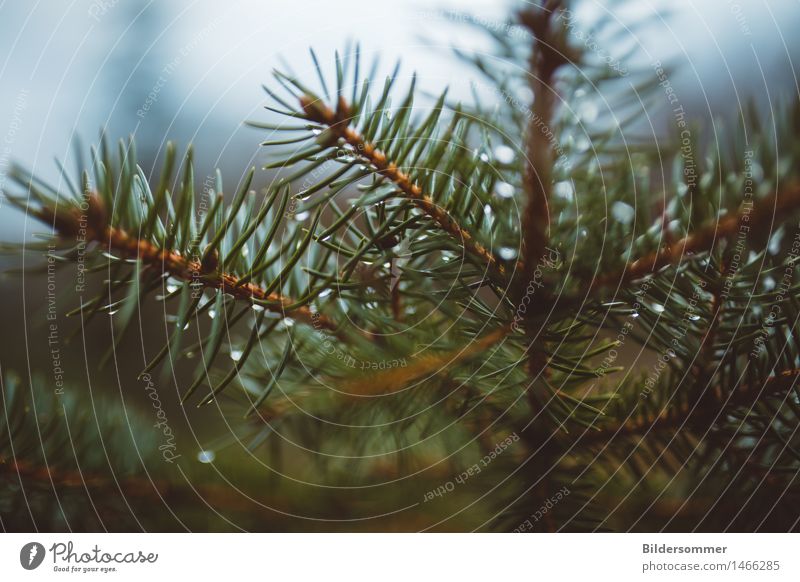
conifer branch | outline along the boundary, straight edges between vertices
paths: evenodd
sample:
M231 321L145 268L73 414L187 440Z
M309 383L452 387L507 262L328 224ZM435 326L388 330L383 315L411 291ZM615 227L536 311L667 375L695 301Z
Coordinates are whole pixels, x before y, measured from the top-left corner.
M88 214L86 233L86 242L96 242L107 251L118 254L127 259L138 260L155 272L168 274L183 281L213 289L218 289L240 300L259 300L267 310L286 316L290 315L299 321L335 332L337 327L324 315L312 313L307 306L295 306L296 301L275 292L268 293L261 287L249 282L243 283L236 275L218 271L213 260L195 261L176 252L161 249L149 241L139 238L120 228L107 225L101 200L92 193L87 198L91 210ZM75 236L81 227L80 218L75 212L59 214L54 224L57 231L61 237ZM53 221L43 210L34 214L44 222Z
M107 490L112 497L116 492L128 498L146 499L148 503L179 502L188 503L195 498L217 509L223 509L227 511L252 512L259 504L245 496L234 497L227 487L205 484L183 486L168 479L155 479L132 476L116 478L95 472L76 470L63 470L55 467L41 466L21 460L15 460L9 463L0 463L0 474L5 473L12 479L17 479L23 486L37 483L56 492L65 489L84 491L99 498L102 490L104 499L108 500ZM270 501L275 503L274 494Z
M678 406L665 407L657 413L634 418L594 431L586 431L580 438L580 442L604 442L626 436L644 435L650 432L690 425L692 420L703 418L713 419L724 407L750 406L770 395L780 395L793 388L800 376L800 369L784 370L766 379L763 385L744 385L732 392L724 390L719 386L706 392L703 399L699 401L685 400Z
M484 262L492 270L504 278L505 268L497 259L448 213L434 202L431 196L427 193L402 170L375 144L368 141L357 131L349 125L351 107L341 97L336 112L316 98L304 95L300 99L300 103L308 119L328 127L334 137L342 140L353 148L355 155L371 165L377 173L388 179L411 201L456 240L460 240L467 251Z
M710 251L718 240L729 239L741 231L748 234L760 232L774 224L776 220L783 220L781 215L800 209L800 185L794 184L758 202L746 204L739 212L714 221L698 229L689 235L671 244L665 245L658 251L631 261L622 271L598 277L592 283L592 289L612 285L622 284L657 272L668 265L674 265L694 255Z

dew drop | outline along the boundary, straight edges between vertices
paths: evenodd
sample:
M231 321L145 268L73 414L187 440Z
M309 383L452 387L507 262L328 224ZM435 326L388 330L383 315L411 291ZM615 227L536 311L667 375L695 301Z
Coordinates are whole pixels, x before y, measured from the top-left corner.
M658 313L662 313L665 311L665 307L663 305L656 303L655 303L651 306L653 310L654 311Z
M554 184L554 192L557 197L567 201L572 201L574 193L574 189L572 183L569 181L561 181Z
M484 207L484 214L487 216L491 216L492 214L492 209L490 205L488 204L487 203Z
M505 199L509 199L513 197L515 192L514 188L511 184L504 182L499 182L495 187L495 194L500 198Z
M498 249L498 255L504 260L511 260L517 257L517 249L510 247L502 247Z
M622 224L631 224L635 215L635 209L630 205L621 201L617 201L612 204L611 211L613 218Z
M321 292L320 291L319 297L322 298L328 297L332 292L332 289L326 289Z
M588 123L592 123L597 120L598 114L598 108L596 104L592 101L585 101L580 107L578 113L581 121Z
M216 316L216 311L213 309L209 309L208 314L208 315L210 319L214 319Z
M310 215L311 214L307 211L302 211L304 212L297 213L294 217L295 221L301 222L305 221Z
M762 181L764 177L764 171L762 167L759 163L753 162L751 166L752 179L757 183Z
M482 162L488 162L490 158L489 159L489 155L484 152L480 154L479 157Z
M696 321L700 320L700 316L695 314L694 315L690 315L689 318L692 321Z
M776 283L774 279L773 278L768 276L769 277L764 278L763 283L764 288L768 291L773 289L776 287Z
M585 136L581 136L575 140L575 148L579 151L587 151L591 147L591 143L589 139Z
M497 161L502 164L509 164L513 162L515 157L513 149L505 145L498 145L494 150L494 155Z
M214 451L210 450L203 450L198 452L197 456L197 460L202 463L207 464L212 463L215 459L215 455Z
M230 352L230 357L233 361L238 362L241 358L243 354L243 351L238 349L231 349Z
M262 312L266 309L261 305L257 304L254 304L251 306L253 311L258 312Z
M780 251L781 247L781 243L784 233L783 227L781 227L775 231L769 242L768 247L769 252L773 255L777 255Z

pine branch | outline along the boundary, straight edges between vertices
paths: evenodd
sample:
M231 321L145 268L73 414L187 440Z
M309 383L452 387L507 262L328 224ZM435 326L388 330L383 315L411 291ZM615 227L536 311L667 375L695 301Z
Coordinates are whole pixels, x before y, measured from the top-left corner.
M758 202L747 206L738 213L727 216L707 224L680 240L664 246L658 251L631 261L622 271L598 277L591 284L592 289L625 283L657 272L666 266L677 264L696 255L712 250L717 241L731 238L742 230L748 233L761 232L775 224L776 220L782 221L782 215L800 209L800 185L792 185Z
M107 225L102 201L94 193L86 197L90 210L87 214L86 242L96 242L107 251L132 260L139 260L152 271L169 275L191 284L213 289L218 289L240 300L248 301L257 300L262 301L265 309L285 316L289 313L300 322L325 328L330 331L336 331L336 326L324 315L312 313L308 307L295 305L297 301L275 292L267 293L264 288L249 282L245 283L233 274L218 271L216 262L210 255L201 261L191 260L177 252L164 250L144 239L139 238L120 228ZM55 220L42 209L33 214L46 223L51 222L58 233L63 238L75 237L82 227L80 215L76 211L58 214Z
M165 478L157 479L132 476L121 478L84 470L64 470L53 467L41 466L18 459L7 463L0 462L0 475L6 473L8 477L30 487L35 483L50 491L57 492L65 489L83 491L107 501L116 494L122 495L127 500L138 499L146 501L151 506L167 502L175 510L176 503L191 504L196 500L197 507L201 504L220 510L251 513L259 509L260 503L243 494L239 496L232 496L229 487L211 484L190 484L186 486ZM270 497L270 504L276 504L274 492Z
M466 250L483 261L487 266L505 278L505 268L497 259L448 213L433 201L432 197L427 193L405 173L375 144L368 141L357 131L348 125L351 119L350 105L340 98L336 112L314 96L304 95L300 97L300 105L309 120L328 127L334 138L342 140L353 148L355 155L372 166L376 172L391 181L411 201L456 240L461 242Z
M732 392L723 389L719 386L707 392L701 401L683 400L679 406L665 407L656 413L632 418L616 424L593 431L587 431L578 438L583 443L605 442L625 436L644 435L651 432L679 428L699 419L714 419L724 407L749 407L771 395L782 395L794 387L800 374L800 368L780 372L766 379L762 385L745 385Z

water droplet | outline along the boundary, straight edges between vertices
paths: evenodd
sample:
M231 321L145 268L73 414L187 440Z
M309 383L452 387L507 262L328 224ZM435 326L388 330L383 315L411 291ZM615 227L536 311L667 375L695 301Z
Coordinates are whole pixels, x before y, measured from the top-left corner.
M658 313L662 313L665 311L665 307L662 305L657 303L653 303L651 307L653 311L657 312Z
M320 291L319 297L322 298L328 297L332 292L332 289L326 289L321 292Z
M587 151L591 147L591 143L589 139L585 136L581 136L575 140L575 148L579 151Z
M479 157L482 162L488 162L490 158L489 157L487 153L484 152L480 154Z
M773 278L768 276L764 278L763 283L764 288L768 291L773 289L776 287L776 283L774 279Z
M319 136L322 132L322 130L317 128L316 128L312 130L312 134L315 136Z
M249 250L247 246L244 246L241 251L241 254L243 257L247 257L249 253Z
M639 317L639 313L637 312L633 312L631 315L632 318L637 318Z
M692 321L696 321L700 320L700 316L695 314L694 315L690 315L688 318Z
M569 181L561 181L554 184L554 192L557 197L567 201L572 201L574 193L574 189L572 183Z
M756 162L752 162L751 168L752 178L754 182L758 183L762 181L764 177L764 171L761 165Z
M777 255L780 251L781 247L781 242L783 238L785 228L781 227L777 229L770 239L768 247L769 252L773 255Z
M598 108L596 104L592 101L584 101L582 105L579 107L578 114L582 122L591 123L597 120L598 114Z
M304 212L297 213L294 217L295 220L299 222L305 221L310 215L311 214L307 211L302 211Z
M611 211L613 218L622 224L631 224L635 215L635 209L630 205L621 201L617 201L612 204Z
M502 164L511 164L514 160L515 157L513 149L505 145L499 145L495 147L495 148L493 153L497 161Z
M209 309L208 314L208 315L210 319L214 319L216 316L216 311L213 309Z
M517 257L517 250L511 247L502 247L498 249L498 255L504 260L511 260Z
M243 354L243 351L238 349L233 349L233 347L230 351L230 357L233 361L238 362L241 358Z
M215 455L214 451L208 450L203 450L198 452L197 457L198 461L205 464L212 463L215 459Z
M253 311L258 312L262 312L266 309L261 305L257 304L253 304L252 307Z
M504 182L499 182L495 187L495 193L499 198L508 199L513 197L515 192L514 188L511 184Z
M488 204L487 203L484 207L484 214L487 216L491 216L492 214L492 209L490 205Z
M448 251L444 251L441 253L442 259L443 261L448 262L456 258L456 255Z
M168 277L166 283L166 288L169 293L173 293L179 289L180 285L180 281L172 277Z

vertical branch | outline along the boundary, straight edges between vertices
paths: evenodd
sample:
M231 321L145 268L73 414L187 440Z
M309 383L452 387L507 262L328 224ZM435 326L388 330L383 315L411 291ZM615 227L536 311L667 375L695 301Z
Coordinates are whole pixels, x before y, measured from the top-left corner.
M555 94L552 84L556 70L567 61L563 39L563 31L556 21L556 10L561 4L561 0L548 0L542 5L529 8L519 14L520 22L532 32L533 40L529 62L530 86L534 97L526 140L526 158L523 178L525 191L528 199L523 218L523 258L525 281L532 281L538 264L543 256L548 242L549 216L549 205L554 159L553 146L544 135L549 134L555 106ZM529 362L531 374L535 376L544 370L546 363L545 354L540 350L532 348Z

